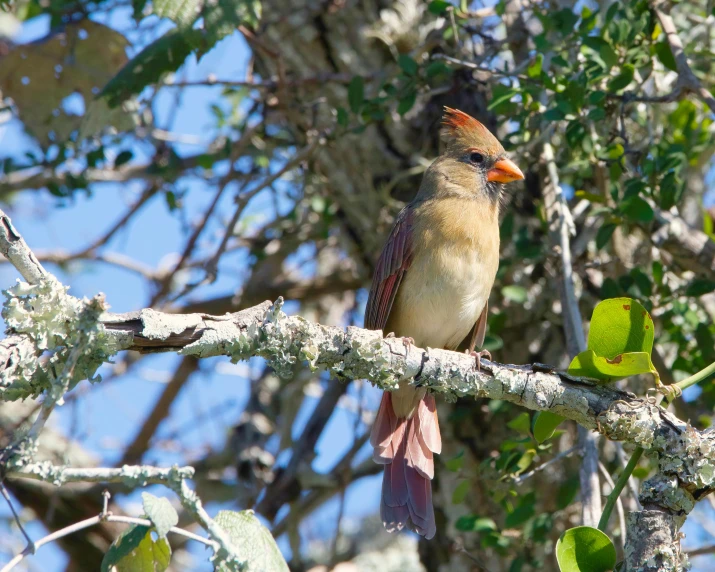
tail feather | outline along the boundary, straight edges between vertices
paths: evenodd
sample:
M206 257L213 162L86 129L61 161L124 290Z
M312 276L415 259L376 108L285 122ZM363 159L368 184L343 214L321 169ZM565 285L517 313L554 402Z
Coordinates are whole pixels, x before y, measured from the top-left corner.
M430 479L434 478L434 468L433 453L423 442L419 437L420 433L420 419L418 415L414 415L408 422L408 433L405 440L407 444L407 452L406 457L408 466L415 469L424 477Z
M387 448L390 443L397 424L391 401L391 394L388 392L384 392L382 398L371 432L370 438L370 442L373 447L378 447L383 449Z
M382 493L381 515L385 528L390 532L402 530L406 526L429 539L436 534L436 526L432 498L431 480L434 474L434 453L441 451L441 438L438 426L434 396L428 395L421 400L414 415L410 419L397 418L393 408L390 394L385 392L372 430L370 441L374 448L373 457L379 464L385 464Z
M422 441L432 453L440 454L442 446L441 437L437 415L435 399L433 395L427 394L420 403L418 409L418 413L420 420L420 430L419 434Z
M397 446L397 452L392 460L385 466L383 478L382 497L382 502L390 507L397 507L404 506L408 503L409 497L408 486L405 469L405 441L403 438Z

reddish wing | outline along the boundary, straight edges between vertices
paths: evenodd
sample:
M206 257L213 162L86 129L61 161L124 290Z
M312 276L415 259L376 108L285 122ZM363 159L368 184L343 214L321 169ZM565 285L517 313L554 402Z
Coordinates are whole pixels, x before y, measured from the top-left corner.
M406 271L411 264L413 252L412 248L412 226L413 212L409 206L400 212L379 259L375 271L365 313L365 328L370 329L384 329L399 287Z

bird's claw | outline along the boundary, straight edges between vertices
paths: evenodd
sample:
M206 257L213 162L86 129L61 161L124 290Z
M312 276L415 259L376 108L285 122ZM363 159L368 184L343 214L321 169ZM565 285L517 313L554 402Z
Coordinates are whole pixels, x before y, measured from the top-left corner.
M480 361L482 357L487 357L491 362L492 358L490 352L487 350L482 350L478 352L473 350L471 351L468 350L464 353L468 353L471 356L476 358L476 365L477 371L481 371L481 361Z
M406 348L414 344L414 339L411 337L402 337L402 339L403 343ZM396 338L396 336L394 332L390 332L384 337L387 338Z

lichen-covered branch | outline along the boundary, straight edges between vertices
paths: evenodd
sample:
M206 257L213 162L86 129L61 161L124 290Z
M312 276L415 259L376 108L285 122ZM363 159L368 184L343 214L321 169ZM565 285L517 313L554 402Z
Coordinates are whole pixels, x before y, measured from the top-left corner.
M135 466L125 465L120 468L78 468L54 465L50 462L38 462L19 467L8 467L9 471L6 476L12 478L26 478L46 482L56 486L61 486L67 483L77 482L92 483L120 483L128 487L135 487L153 484L165 484L175 479L188 479L194 477L194 469L190 467L174 467L166 469L149 466Z
M286 316L280 299L275 305L268 301L243 311L222 316L168 314L149 309L129 314L104 314L101 319L104 329L94 348L96 355L109 356L121 350L151 351L172 351L201 358L222 355L238 360L254 356L263 356L278 374L287 375L296 360L307 361L313 368L326 370L337 379L367 379L383 390L394 389L399 381L405 379L451 399L468 396L502 399L535 410L549 410L614 439L641 446L655 455L664 474L677 476L682 484L695 490L715 486L715 434L698 431L651 402L587 379L573 377L538 364L521 366L489 363L478 372L469 356L440 349L405 348L401 340L383 338L381 332L352 327L345 329L312 323L299 316ZM39 373L22 383L6 378L0 386L0 398L6 400L30 397L42 391L43 374Z

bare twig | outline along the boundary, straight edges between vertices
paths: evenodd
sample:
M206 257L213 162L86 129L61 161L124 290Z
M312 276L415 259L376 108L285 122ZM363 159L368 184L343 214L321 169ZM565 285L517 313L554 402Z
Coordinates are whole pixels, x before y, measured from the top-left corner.
M15 509L6 487L2 481L0 481L0 492L8 505L13 515L13 517L19 529L27 541L28 545L32 545L33 541L26 531L18 514Z
M520 484L522 483L536 474L541 471L569 456L573 453L578 451L578 446L574 446L565 451L563 451L553 457L530 471L521 475L514 479L514 484Z

